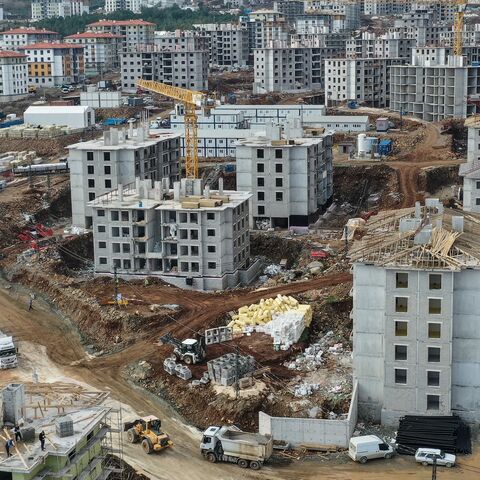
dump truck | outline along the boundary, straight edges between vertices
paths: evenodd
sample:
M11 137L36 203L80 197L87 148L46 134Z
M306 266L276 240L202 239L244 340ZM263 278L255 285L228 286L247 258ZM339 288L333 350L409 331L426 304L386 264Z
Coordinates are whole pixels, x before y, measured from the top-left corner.
M152 416L143 417L133 422L127 422L124 426L124 428L127 432L127 438L130 443L136 443L141 442L141 447L146 454L149 454L155 451L160 451L173 446L173 443L170 439L169 435L161 430L161 422L159 418Z
M6 369L13 368L17 367L18 363L17 356L17 350L14 343L13 338L4 334L0 330L0 369Z
M210 426L204 431L200 446L201 453L205 459L213 463L221 461L226 462L235 463L242 468L250 468L258 471L271 456L273 451L273 440L271 435L264 435L253 433L244 432L235 426Z

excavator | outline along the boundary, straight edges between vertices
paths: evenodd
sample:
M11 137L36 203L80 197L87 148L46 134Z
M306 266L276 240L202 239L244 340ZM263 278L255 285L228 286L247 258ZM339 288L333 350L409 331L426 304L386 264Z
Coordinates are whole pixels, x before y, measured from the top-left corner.
M169 435L161 430L161 420L152 415L151 416L143 417L132 422L124 424L127 431L127 438L130 443L137 443L141 441L141 445L143 450L146 454L150 454L155 451L160 451L173 446L173 443L170 439Z

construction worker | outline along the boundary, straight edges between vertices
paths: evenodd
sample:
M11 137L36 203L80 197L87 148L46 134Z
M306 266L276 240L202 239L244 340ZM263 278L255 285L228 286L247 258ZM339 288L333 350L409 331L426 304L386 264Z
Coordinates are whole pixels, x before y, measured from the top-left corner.
M7 452L7 458L11 456L10 449L14 447L14 443L12 439L8 439L5 444L6 454Z
M45 440L46 436L44 431L42 430L39 435L39 439L41 444L41 450L44 451L45 451Z
M19 442L17 441L22 440L22 435L20 431L20 427L17 425L16 424L13 430L15 435L15 442Z
M28 309L29 311L33 309L33 300L35 299L35 295L32 293L31 295L30 293L28 304Z

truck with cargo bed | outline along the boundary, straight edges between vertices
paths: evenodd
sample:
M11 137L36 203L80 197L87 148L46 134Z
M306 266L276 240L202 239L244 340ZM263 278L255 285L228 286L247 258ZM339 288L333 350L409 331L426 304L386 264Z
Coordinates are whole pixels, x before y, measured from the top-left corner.
M17 356L17 350L14 343L13 338L4 334L0 330L0 369L4 369L13 368L17 367L18 363Z
M253 433L244 432L234 426L211 426L204 431L200 447L201 452L204 458L212 463L220 461L234 463L243 468L251 468L255 470L260 469L267 460L272 456L273 448L273 439L271 435L264 435Z

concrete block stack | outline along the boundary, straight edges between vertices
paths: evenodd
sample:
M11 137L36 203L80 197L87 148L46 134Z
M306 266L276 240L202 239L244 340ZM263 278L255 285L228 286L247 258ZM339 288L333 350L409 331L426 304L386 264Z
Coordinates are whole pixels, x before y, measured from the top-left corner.
M238 380L253 372L256 369L254 357L250 355L244 356L238 355L234 353L230 353L216 359L207 362L208 373L211 380L215 383L224 386L229 386L233 384L237 381L237 368L238 370Z
M59 417L55 421L55 427L57 436L62 438L74 435L74 426L72 417L68 415Z
M210 345L218 343L222 343L233 339L233 327L226 327L221 327L209 329L205 330L205 341L206 345Z
M273 342L276 347L286 350L296 343L297 343L306 327L305 318L305 313L300 310L290 310L290 311L274 314L272 321L262 326L256 327L256 331L268 334L273 338Z
M163 363L164 369L169 375L175 375L184 380L189 380L192 376L191 370L186 366L175 362L175 359L171 358L166 358Z

